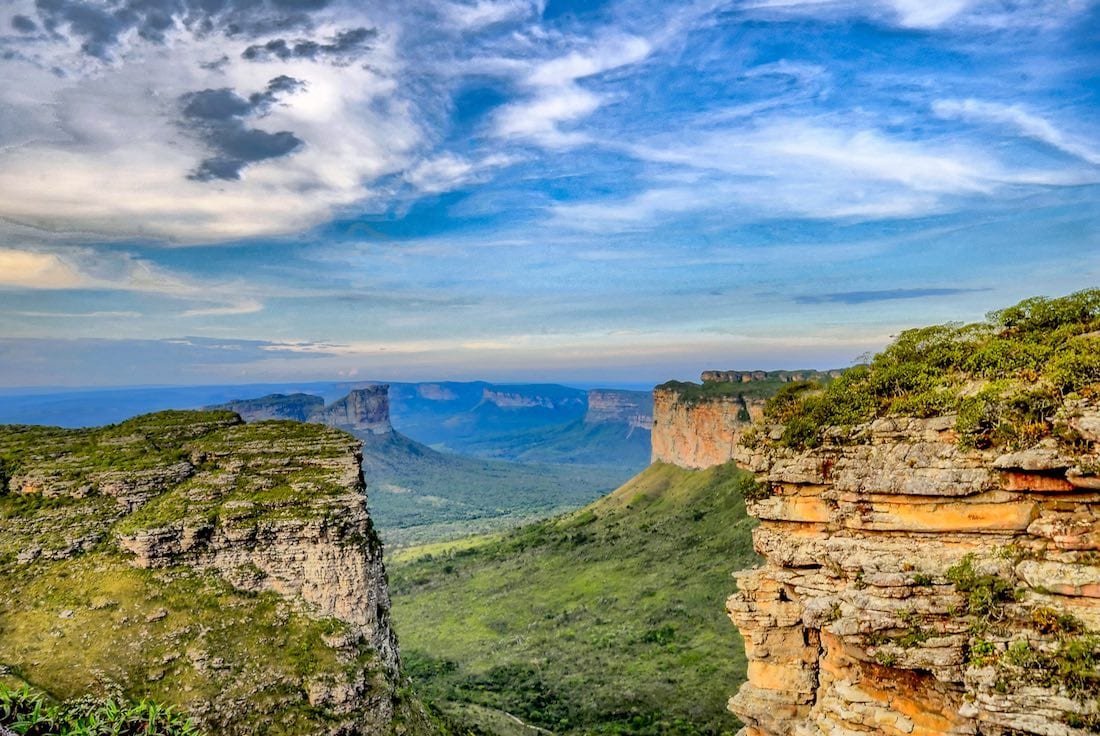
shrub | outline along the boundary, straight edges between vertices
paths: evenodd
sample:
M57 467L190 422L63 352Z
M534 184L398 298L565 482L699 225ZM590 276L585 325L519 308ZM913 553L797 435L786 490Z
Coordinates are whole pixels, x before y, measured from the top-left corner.
M946 571L946 577L955 587L958 592L965 594L963 613L976 617L975 628L980 631L993 623L1003 621L1006 615L1005 608L1007 604L1017 601L1021 592L1009 581L995 575L979 573L974 566L974 554L967 554L960 562Z
M823 388L810 383L786 386L764 406L767 418L786 425L781 444L798 449L820 446L827 426L849 427L884 414L927 417L957 412L961 445L972 448L1028 445L1051 432L1051 416L1066 393L1083 391L1100 382L1100 336L1092 334L1100 328L1100 289L1092 289L1056 299L1034 298L989 315L985 322L967 325L949 324L907 330L867 365L854 367ZM973 381L992 383L975 395L966 395L966 390Z

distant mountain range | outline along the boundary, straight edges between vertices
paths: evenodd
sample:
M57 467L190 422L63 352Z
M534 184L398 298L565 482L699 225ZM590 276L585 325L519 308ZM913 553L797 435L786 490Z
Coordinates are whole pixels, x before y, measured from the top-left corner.
M372 514L388 544L398 545L496 529L583 505L614 488L648 464L652 399L641 392L585 392L559 386L513 387L507 392L487 385L451 384L403 385L396 391L383 383L357 388L327 406L319 396L302 393L280 394L236 400L207 408L232 410L248 421L279 419L327 424L348 431L363 440L363 470L368 482ZM399 403L412 424L426 429L442 423L458 429L450 434L436 432L433 437L459 437L465 450L500 459L485 459L436 450L394 429L390 413ZM546 424L559 418L576 416L581 406L580 418L566 424ZM491 426L514 430L491 435Z

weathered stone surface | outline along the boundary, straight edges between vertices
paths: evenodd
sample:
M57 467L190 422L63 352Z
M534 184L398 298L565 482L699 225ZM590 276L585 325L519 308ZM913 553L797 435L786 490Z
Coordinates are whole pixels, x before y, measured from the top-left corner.
M741 403L734 397L702 402L684 402L677 391L656 389L654 393L654 407L652 437L652 459L656 462L664 462L694 469L703 469L728 462L736 456L742 433L752 425L751 420L760 418L763 408L763 401L747 401L750 422L738 417L742 409Z
M746 505L762 521L754 533L754 547L767 560L762 567L736 574L738 592L727 601L728 613L743 635L749 660L748 681L730 701L730 708L746 725L742 736L893 734L1085 735L1079 724L1098 721L1096 696L1071 692L1052 676L1045 679L1014 664L1006 653L1010 646L1025 647L1017 657L1053 657L1065 637L1087 637L1100 626L1100 494L1080 468L1094 469L1098 439L1095 408L1074 406L1072 424L1086 441L1066 449L1049 441L1015 452L960 450L952 417L879 419L804 453L777 446L778 428L761 427L756 432L774 441L724 451L738 429L722 422L726 406L718 401L684 410L663 451L673 461L691 468L727 455L755 473L772 494ZM1003 585L989 609L970 609L969 593L956 587L966 569L984 586ZM691 420L700 418L699 438L691 436Z
M308 417L307 421L374 434L386 434L393 431L390 421L388 385L380 384L353 390L345 397L324 408L317 411Z

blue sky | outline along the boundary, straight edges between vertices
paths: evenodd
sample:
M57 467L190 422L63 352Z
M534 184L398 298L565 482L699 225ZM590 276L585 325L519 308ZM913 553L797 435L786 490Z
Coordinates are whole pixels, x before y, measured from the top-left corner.
M340 377L641 382L693 377L706 368L833 367L881 347L902 328L933 322L974 319L1027 296L1065 294L1100 282L1100 4L1083 0L1056 2L957 0L761 0L680 2L525 0L342 2L338 0L9 0L0 7L0 386L239 382Z

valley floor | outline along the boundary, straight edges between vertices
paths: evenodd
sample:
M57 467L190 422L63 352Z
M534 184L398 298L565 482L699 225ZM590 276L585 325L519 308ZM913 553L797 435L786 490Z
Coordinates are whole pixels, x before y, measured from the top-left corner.
M529 525L506 534L403 550L389 562L395 617L407 670L422 695L473 733L506 736L551 732L557 734L734 734L739 726L724 706L745 677L744 645L724 613L724 600L735 588L729 573L756 564L751 541L752 520L746 515L739 487L745 475L728 465L695 472L658 463L610 495L573 514Z

